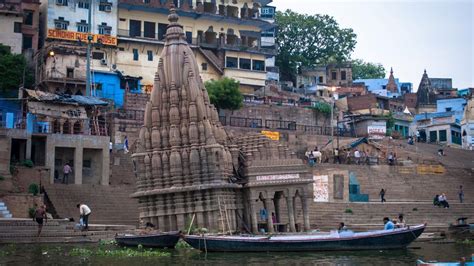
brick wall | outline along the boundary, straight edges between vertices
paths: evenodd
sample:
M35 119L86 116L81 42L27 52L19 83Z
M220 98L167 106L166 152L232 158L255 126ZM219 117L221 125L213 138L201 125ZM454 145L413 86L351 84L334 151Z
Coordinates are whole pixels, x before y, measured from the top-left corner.
M28 213L29 208L43 204L43 196L34 196L30 194L10 194L12 195L7 195L0 198L6 204L8 209L12 214L14 218L29 218Z
M372 108L376 108L377 99L375 94L366 94L368 95L363 95L356 97L348 97L347 100L349 112L350 111L360 110Z

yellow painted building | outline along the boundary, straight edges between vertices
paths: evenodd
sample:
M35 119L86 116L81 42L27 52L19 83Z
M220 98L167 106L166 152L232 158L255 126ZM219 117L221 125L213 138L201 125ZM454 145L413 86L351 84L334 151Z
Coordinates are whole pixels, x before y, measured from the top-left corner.
M219 5L211 2L193 1L169 1L151 0L147 1L127 0L119 0L117 29L118 47L115 61L117 70L128 76L142 77L141 83L143 87L149 88L153 83L158 62L164 43L164 36L168 22L167 18L171 3L178 5L177 11L188 41L191 45L197 59L203 81L219 79L224 76L236 79L241 83L241 91L246 92L251 92L264 86L267 78L265 60L275 56L275 49L261 47L261 34L263 30L273 29L275 25L261 19L259 15L260 8L272 1L221 1Z

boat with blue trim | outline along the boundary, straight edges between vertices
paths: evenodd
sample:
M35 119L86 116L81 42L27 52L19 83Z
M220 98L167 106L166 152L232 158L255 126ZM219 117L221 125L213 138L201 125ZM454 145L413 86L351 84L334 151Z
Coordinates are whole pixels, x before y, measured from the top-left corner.
M328 233L321 233L298 235L253 236L221 236L199 235L188 235L184 236L184 240L194 248L208 252L274 252L283 251L287 252L300 251L325 251L348 250L364 250L397 249L404 248L421 235L424 230L426 225L425 224L389 230L382 230L363 232L342 231L342 232L335 231Z

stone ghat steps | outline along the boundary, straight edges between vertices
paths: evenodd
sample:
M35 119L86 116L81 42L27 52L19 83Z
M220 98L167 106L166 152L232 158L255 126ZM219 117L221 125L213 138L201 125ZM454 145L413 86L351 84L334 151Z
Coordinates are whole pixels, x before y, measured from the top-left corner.
M46 185L45 190L57 213L61 218L68 217L73 217L78 221L79 211L76 206L79 201L86 204L91 208L92 213L88 220L93 223L116 224L123 224L134 225L138 224L138 200L129 197L134 192L134 188L130 186L103 186L81 185Z
M37 224L31 220L21 219L0 219L0 244L15 243L67 243L90 242L97 242L101 240L112 240L117 233L132 231L136 228L132 226L97 224L90 224L90 231L84 231L74 230L74 223L63 220L51 220L44 224L42 232L40 237L37 237Z
M403 213L409 224L413 224L428 223L428 228L437 225L447 227L451 223L455 223L457 218L462 217L467 217L474 221L474 204L470 203L466 204L452 204L451 208L447 209L436 207L429 203L395 203L391 204L371 203L328 203L326 204L313 204L310 210L310 218L311 224L315 224L319 227L328 228L326 227L334 228L340 222L344 222L349 225L372 224L377 224L381 225L383 217L387 216L393 219L398 219L399 213ZM351 209L352 213L345 213L346 209Z

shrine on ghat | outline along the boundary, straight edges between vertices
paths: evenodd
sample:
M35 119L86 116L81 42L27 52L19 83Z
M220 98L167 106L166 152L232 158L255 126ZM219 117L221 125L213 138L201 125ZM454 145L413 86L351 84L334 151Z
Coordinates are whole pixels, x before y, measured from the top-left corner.
M311 176L302 161L286 147L260 134L252 133L241 136L229 136L220 123L217 110L210 102L208 94L200 77L196 59L187 41L175 9L171 7L164 47L158 65L150 100L146 106L144 124L140 131L139 140L136 151L132 156L137 169L136 192L131 196L139 200L141 223L152 223L160 231L183 230L192 222L194 227L206 228L210 231L247 231L255 233L264 229L267 233L276 230L287 231L308 230L310 226L308 208L312 197Z

